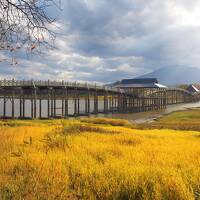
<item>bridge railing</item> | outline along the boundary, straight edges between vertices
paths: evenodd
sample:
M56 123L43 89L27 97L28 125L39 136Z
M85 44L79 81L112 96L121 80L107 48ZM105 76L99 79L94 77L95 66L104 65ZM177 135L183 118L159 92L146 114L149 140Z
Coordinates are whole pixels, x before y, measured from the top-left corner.
M167 91L173 91L173 90L185 93L189 95L194 95L192 93L184 89L180 88L174 88L170 87L165 90Z
M48 81L42 80L17 80L13 79L11 80L3 79L5 80L0 80L0 87L67 87L82 88L95 89L100 90L104 90L116 92L120 92L120 90L119 89L108 86L93 84L88 83L72 82L60 81L56 81L46 80Z

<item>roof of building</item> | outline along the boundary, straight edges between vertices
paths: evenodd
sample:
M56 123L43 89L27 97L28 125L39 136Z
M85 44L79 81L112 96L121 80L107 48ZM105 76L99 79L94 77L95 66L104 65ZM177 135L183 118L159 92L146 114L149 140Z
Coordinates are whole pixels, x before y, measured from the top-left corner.
M199 92L200 90L200 84L195 84L193 85Z
M145 84L121 84L116 86L116 87L123 88L168 88L166 86L156 83L149 83Z
M143 78L139 79L123 79L121 82L121 84L151 84L158 83L158 80L155 78Z
M120 83L115 86L115 87L122 88L167 88L166 86L159 84L157 79L155 78L143 78L139 79L125 79L120 82Z
M194 84L190 85L187 89L188 91L193 92L200 92L200 84Z

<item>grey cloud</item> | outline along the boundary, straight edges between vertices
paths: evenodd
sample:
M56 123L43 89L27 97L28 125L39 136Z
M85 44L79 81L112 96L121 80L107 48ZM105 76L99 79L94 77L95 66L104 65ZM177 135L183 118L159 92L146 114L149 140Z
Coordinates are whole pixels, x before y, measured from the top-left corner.
M196 15L193 16L200 4L198 0L190 2L186 0L170 0L166 1L156 0L83 0L67 0L63 2L63 9L59 23L61 27L58 37L55 43L58 48L41 57L34 57L28 58L22 54L18 55L20 64L14 68L0 68L0 72L3 77L7 75L19 78L54 79L60 79L99 82L109 82L125 78L130 78L163 67L179 65L187 66L199 66L200 62L200 39L199 35L200 23L194 21Z

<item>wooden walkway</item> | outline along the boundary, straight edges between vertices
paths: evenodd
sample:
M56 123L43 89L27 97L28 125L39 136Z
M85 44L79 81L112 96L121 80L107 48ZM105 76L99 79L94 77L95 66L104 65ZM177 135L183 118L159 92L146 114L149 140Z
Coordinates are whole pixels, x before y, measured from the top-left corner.
M168 105L173 104L194 102L199 100L200 98L188 92L188 91L176 88L164 89L162 88L154 89L143 88L139 91L132 94L116 88L87 84L66 82L62 81L34 81L0 80L0 118L22 118L20 119L28 118L32 119L39 118L43 118L47 119L52 118L66 118L72 116L85 116L93 114L98 114L102 113L105 114L117 112L118 113L125 113L142 112L151 110L164 109Z

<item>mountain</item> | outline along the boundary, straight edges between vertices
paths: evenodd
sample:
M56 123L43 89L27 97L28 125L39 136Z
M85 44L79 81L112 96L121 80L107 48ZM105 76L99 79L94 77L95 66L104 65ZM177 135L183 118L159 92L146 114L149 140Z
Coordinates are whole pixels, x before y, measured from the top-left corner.
M165 68L161 68L152 72L148 74L146 74L135 78L157 78L158 80L161 84L170 85L188 84L195 83L200 83L200 68L188 67L167 67Z

